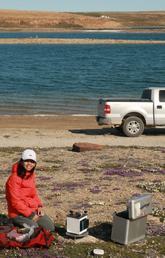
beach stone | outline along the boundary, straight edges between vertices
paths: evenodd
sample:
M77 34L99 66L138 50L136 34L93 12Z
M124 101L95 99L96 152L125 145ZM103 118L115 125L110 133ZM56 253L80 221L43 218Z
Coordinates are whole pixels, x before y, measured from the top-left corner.
M88 143L81 142L73 144L72 151L79 152L87 151L96 150L100 150L104 149L104 146L96 144Z

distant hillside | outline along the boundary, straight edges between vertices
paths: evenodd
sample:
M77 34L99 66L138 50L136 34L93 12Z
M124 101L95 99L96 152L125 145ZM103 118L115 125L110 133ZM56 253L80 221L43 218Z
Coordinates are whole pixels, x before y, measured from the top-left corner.
M165 11L160 12L154 11L156 12L111 12L73 13L46 12L36 11L27 11L5 10L0 9L0 31L12 30L13 31L40 30L75 29L117 29L121 28L142 27L165 27Z

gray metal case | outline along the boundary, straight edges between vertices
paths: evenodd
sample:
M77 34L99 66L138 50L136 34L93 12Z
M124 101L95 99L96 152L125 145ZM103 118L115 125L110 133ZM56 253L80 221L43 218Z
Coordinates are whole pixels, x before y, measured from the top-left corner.
M128 201L128 209L125 211L118 213L114 213L113 216L113 225L111 235L111 240L122 244L130 244L140 240L144 238L145 236L146 227L147 219L147 215L152 213L152 202L151 195L147 194Z
M149 194L147 194L133 199L130 199L128 202L128 206L129 218L130 220L134 220L142 217L152 213L152 196Z
M113 214L113 225L111 235L111 240L118 243L126 245L133 243L142 239L145 237L146 225L147 220L147 216L145 216L135 220L129 220L128 217L128 211L124 211L122 212Z

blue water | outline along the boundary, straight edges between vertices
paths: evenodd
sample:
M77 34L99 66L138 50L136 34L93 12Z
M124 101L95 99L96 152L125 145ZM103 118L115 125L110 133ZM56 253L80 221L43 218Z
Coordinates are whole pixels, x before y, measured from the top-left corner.
M139 40L165 40L165 33L124 33L118 32L115 30L108 32L108 30L105 30L105 32L94 32L94 30L88 30L88 32L64 32L53 32L55 33L49 32L50 33L42 32L28 32L30 33L24 32L14 32L10 33L6 32L0 32L0 38L28 38L33 37L34 39L37 35L40 38L80 38L99 39L110 39L108 38L115 39Z
M0 115L71 115L78 114L97 115L97 102L99 98L108 97L140 97L143 89L149 87L165 87L165 44L146 44L96 45L22 45L0 45ZM152 37L158 37L158 34L152 34ZM9 36L14 33L8 33ZM100 35L105 33L96 33Z

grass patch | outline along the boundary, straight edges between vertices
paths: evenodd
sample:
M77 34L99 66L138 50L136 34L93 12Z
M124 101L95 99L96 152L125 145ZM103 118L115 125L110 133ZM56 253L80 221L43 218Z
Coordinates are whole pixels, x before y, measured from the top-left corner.
M0 195L3 194L5 194L5 187L4 189L0 189Z
M0 27L9 28L30 28L34 26L32 25L30 25L23 21L21 21L20 24L13 23L7 22L0 22Z
M101 17L102 14L97 12L71 12L71 14L81 15L85 16L96 17Z
M9 136L11 135L5 135L2 137L7 138L11 137Z
M47 188L47 185L41 184L36 184L36 188L38 189L39 188Z
M165 192L165 182L160 183L158 182L154 182L150 183L141 183L136 185L136 187L141 188L149 192Z
M42 25L39 25L39 27L48 28L60 28L71 29L73 28L80 29L84 27L78 24L72 23L73 22L69 23L65 21L63 21L57 24L51 24L47 23Z
M118 167L118 164L112 164L114 163L110 164L112 163L106 163L101 165L98 167L106 169L110 168L114 168Z
M38 166L34 169L37 171L52 172L59 169L60 167L61 169L61 165L59 164L55 164L57 165L49 166Z
M59 164L65 161L63 160L44 160L44 162L49 163L57 163Z
M25 149L18 147L3 147L5 148L0 148L0 152L6 154L14 154L16 152L21 152Z

